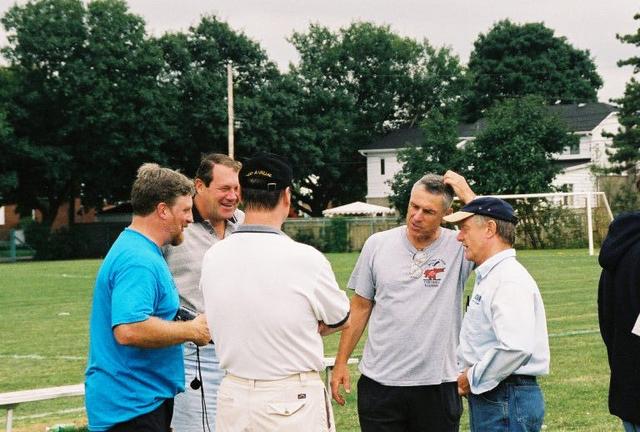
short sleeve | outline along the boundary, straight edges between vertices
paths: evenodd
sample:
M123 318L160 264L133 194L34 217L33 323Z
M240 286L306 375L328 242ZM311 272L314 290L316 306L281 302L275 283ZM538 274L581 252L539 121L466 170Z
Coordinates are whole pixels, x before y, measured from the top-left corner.
M373 243L370 238L365 243L348 282L348 288L352 289L359 295L369 300L373 300L375 295L375 279L373 273L372 263L373 255Z
M157 281L153 273L150 269L143 266L129 266L116 274L113 283L113 288L111 300L111 308L112 312L111 323L112 327L122 324L132 323L144 321L152 315L154 306L157 299Z
M315 296L316 303L314 307L317 319L329 326L338 326L343 324L348 317L350 308L349 300L344 291L340 289L334 275L329 262L322 256L320 256L321 262L315 292Z

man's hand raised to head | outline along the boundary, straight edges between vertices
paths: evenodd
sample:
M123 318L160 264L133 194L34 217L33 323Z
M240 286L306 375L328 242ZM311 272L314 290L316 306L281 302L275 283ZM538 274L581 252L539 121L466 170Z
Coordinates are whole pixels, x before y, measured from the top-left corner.
M465 204L475 199L476 195L472 190L463 176L453 171L449 170L444 174L444 183L451 186L453 188L456 195Z

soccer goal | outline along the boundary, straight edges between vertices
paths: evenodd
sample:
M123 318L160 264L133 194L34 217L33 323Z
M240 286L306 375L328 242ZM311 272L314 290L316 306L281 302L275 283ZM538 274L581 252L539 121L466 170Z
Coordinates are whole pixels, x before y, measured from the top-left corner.
M503 199L511 203L517 213L520 222L518 226L518 241L530 247L537 248L552 247L583 247L584 243L588 244L589 254L594 255L595 241L601 242L605 235L609 224L614 218L608 201L604 192L557 192L550 193L515 194L503 195L486 195Z

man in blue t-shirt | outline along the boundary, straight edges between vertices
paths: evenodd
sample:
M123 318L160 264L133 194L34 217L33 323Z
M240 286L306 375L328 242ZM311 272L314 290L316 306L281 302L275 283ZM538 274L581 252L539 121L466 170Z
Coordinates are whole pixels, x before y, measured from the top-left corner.
M174 395L184 390L182 343L190 341L203 346L210 338L204 314L191 321L173 321L179 306L178 294L160 248L167 244L179 244L183 238L183 230L192 220L192 206L193 184L187 177L175 171L152 164L144 164L140 168L132 189L131 198L133 217L131 225L123 231L111 248L99 270L95 286L90 324L90 341L88 365L86 372L86 405L90 431L170 431Z

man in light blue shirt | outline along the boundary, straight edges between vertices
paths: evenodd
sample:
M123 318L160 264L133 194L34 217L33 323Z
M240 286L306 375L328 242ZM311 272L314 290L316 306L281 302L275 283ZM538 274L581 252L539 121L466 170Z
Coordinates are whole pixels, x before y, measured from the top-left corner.
M515 258L514 242L516 218L512 207L504 201L493 197L481 197L473 200L456 213L443 217L446 221L459 224L460 230L457 238L463 244L465 257L476 264L476 281L468 308L463 320L457 356L462 372L458 378L459 393L469 399L471 431L540 431L544 415L544 399L535 377L548 374L550 358L544 306L536 283L527 271Z

